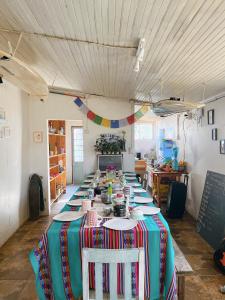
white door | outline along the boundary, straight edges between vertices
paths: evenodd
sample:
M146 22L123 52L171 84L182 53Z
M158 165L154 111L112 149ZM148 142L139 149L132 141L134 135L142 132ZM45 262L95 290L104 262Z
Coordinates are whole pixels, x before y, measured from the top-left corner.
M80 184L83 180L84 176L83 165L83 127L72 127L72 168L73 184Z

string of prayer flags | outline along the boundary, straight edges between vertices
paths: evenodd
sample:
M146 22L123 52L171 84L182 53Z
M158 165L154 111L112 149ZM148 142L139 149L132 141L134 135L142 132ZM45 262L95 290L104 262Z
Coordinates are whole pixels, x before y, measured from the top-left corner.
M87 107L81 99L77 97L74 101L74 102L80 109L83 113L87 115L87 118L94 122L95 124L103 126L107 128L119 128L131 125L140 119L148 111L148 107L144 104L138 111L131 115L123 119L117 120L111 120L100 116L96 114Z

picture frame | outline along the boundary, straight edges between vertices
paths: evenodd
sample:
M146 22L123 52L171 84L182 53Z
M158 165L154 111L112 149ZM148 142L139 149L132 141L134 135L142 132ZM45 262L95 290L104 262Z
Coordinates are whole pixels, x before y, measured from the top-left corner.
M213 128L212 131L212 140L216 141L218 137L218 132L217 128Z
M6 115L5 111L1 108L0 109L0 123L5 123L6 121Z
M33 134L33 141L36 143L42 143L43 141L43 132L41 131L34 131Z
M220 140L220 154L225 154L225 139L221 139L223 140Z
M207 114L208 118L208 125L213 125L214 123L214 109L210 109L212 110L208 110Z

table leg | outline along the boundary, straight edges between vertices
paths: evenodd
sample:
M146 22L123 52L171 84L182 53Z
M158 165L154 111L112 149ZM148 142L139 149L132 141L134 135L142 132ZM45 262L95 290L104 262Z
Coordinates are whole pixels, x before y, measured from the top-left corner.
M178 292L178 300L184 300L185 298L185 294L184 296L185 290L185 276L179 276L179 274L177 278Z
M160 199L160 180L161 182L160 178L161 180L160 176L157 176L157 196L158 200L157 198L158 206L159 208L161 206Z

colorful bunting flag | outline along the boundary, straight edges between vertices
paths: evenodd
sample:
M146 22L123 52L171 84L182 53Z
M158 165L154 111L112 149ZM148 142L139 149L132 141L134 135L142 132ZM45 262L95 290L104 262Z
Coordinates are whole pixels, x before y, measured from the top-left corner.
M123 119L117 120L110 120L97 115L88 108L79 97L74 100L74 102L80 109L83 113L87 115L87 118L91 120L96 124L109 128L119 128L127 126L132 124L138 120L148 111L148 107L145 105L142 106L138 111L131 115Z

